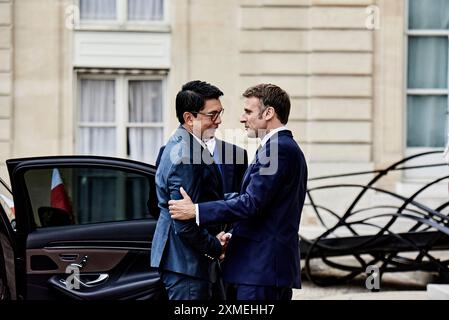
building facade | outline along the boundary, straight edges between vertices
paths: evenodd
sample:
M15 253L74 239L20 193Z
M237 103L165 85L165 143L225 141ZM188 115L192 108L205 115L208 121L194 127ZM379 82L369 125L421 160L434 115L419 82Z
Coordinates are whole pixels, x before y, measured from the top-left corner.
M242 109L241 93L249 86L262 82L277 83L291 95L292 107L289 125L308 158L310 177L345 172L379 169L412 153L445 147L447 133L449 4L444 0L231 0L224 1L190 0L0 0L0 173L6 178L4 161L9 158L41 155L82 154L110 155L154 163L157 151L177 125L174 109L174 98L183 83L195 79L205 80L220 87L225 94L222 100L224 110L222 138L245 146L241 129L238 119ZM417 177L400 174L391 177L389 188L405 187Z

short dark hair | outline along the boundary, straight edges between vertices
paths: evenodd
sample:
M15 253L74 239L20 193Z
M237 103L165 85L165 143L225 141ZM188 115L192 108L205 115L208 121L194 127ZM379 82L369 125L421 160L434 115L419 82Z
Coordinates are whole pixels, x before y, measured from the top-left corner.
M287 124L289 116L291 106L290 99L288 95L284 90L277 86L272 84L259 84L246 89L242 95L246 98L255 97L259 99L262 105L261 111L264 111L269 106L273 107L275 111L278 118L282 124Z
M187 83L183 85L181 91L179 91L176 97L176 115L180 123L184 125L184 121L183 114L186 112L197 112L201 111L204 107L206 100L217 99L224 94L223 92L215 86L203 81L195 80ZM194 113L194 118L198 115Z

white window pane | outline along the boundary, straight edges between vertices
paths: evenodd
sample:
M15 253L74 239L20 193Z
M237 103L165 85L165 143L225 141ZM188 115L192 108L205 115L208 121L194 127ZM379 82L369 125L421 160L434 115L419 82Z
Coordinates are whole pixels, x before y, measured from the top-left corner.
M407 96L407 147L444 147L447 133L447 96Z
M80 0L80 16L82 20L116 20L116 0Z
M448 52L448 41L447 37L409 37L408 60L408 88L447 88Z
M135 21L158 21L163 19L163 0L128 0L128 20Z
M78 154L93 155L116 156L116 144L115 140L116 132L115 128L101 128L87 127L79 128L78 145Z
M129 121L134 123L145 122L162 122L162 81L158 80L147 80L143 81L129 81Z
M79 121L84 122L115 122L115 80L99 80L83 79L81 82L81 96L79 117Z
M130 159L141 161L148 163L153 164L155 163L156 159L159 149L162 145L163 132L162 128L128 128L128 154Z
M449 29L449 1L445 0L409 0L409 29Z

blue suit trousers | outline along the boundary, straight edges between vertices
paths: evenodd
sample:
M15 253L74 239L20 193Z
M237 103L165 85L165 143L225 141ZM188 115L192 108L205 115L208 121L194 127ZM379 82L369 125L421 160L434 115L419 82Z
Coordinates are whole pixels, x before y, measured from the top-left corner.
M208 281L198 278L193 277L183 274L162 270L160 273L162 282L163 282L167 291L168 296L169 300L210 300L212 297L212 283Z

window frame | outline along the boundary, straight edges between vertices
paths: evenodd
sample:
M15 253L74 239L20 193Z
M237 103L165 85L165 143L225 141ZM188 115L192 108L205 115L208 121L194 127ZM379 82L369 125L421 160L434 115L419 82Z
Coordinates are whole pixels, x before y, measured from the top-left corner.
M74 0L74 5L78 8L79 16L79 22L76 28L78 30L95 30L102 29L137 30L144 29L142 30L163 28L166 31L164 27L169 24L169 0L163 0L163 15L161 20L143 21L128 20L128 0L116 0L116 20L107 20L81 19L80 12L80 0Z
M115 137L116 149L116 154L110 156L133 160L127 156L127 148L128 128L136 127L141 128L162 128L162 140L165 137L167 128L167 111L166 104L167 94L166 90L167 82L167 75L143 75L121 74L99 74L77 73L76 89L76 110L74 113L74 150L78 155L79 139L79 128L84 127L110 127L116 129ZM81 102L81 81L85 79L96 80L115 80L115 121L110 123L80 122ZM161 81L161 100L162 104L161 108L162 122L145 122L133 123L129 121L129 107L128 103L129 87L129 81L144 81L147 80L157 80Z
M417 29L409 29L409 20L410 16L409 5L409 0L404 0L404 39L403 80L403 117L402 121L403 153L405 158L419 153L434 151L442 149L441 147L409 147L407 144L407 115L408 109L407 98L409 95L422 96L446 95L448 104L446 112L449 113L449 61L448 65L447 75L448 79L448 89L408 89L408 68L409 36L447 36L449 39L449 30ZM402 173L402 182L420 183L427 182L430 177L440 177L447 174L443 167L436 167L431 169L419 170L410 170ZM425 159L418 159L413 161L410 165L423 165L431 163L442 163L444 160L440 154L435 154ZM449 129L449 118L447 115L446 120Z
M408 89L408 76L409 72L408 67L409 37L414 36L424 37L439 36L446 36L448 40L448 54L449 52L449 30L433 29L410 29L409 27L410 11L409 0L405 0L405 12L404 27L405 35L404 58L404 94L403 98L404 104L404 108L403 135L404 139L403 141L406 156L422 152L433 151L441 149L443 147L409 147L407 144L408 131L407 133L407 120L408 106L407 101L408 96L446 96L447 100L446 117L446 123L449 131L449 53L447 59L448 59L447 82L447 89Z

